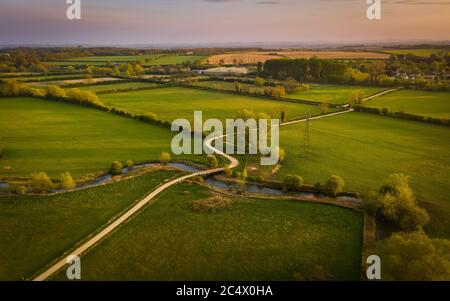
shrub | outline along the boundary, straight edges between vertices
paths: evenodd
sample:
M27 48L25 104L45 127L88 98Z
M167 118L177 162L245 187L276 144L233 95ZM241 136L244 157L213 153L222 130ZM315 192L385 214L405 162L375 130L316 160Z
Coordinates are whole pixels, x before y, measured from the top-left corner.
M143 115L147 118L148 121L155 123L159 121L158 117L155 113L151 112L148 112Z
M228 178L229 177L233 177L233 172L228 165L226 165L224 170Z
M214 196L207 199L201 200L199 200L191 202L190 207L194 212L202 213L215 212L230 208L232 204L232 201L228 199L221 196Z
M60 174L60 187L68 191L73 189L74 187L75 189L75 182L69 172L65 172Z
M135 163L131 160L128 160L126 161L124 166L129 169L132 169L134 167Z
M211 168L217 168L219 165L217 157L213 154L209 155L208 156L208 161Z
M118 175L122 173L123 165L118 161L114 161L113 163L112 161L111 169L110 167L109 173L113 175Z
M259 87L260 87L264 86L266 81L262 78L260 77L256 77L255 80L255 85Z
M45 172L35 172L31 174L31 179L29 183L29 186L36 192L47 192L55 187L52 181L49 177Z
M167 152L162 152L160 156L160 160L161 164L165 165L171 161L171 157L169 153Z
M287 191L296 191L300 190L303 184L303 178L299 176L295 175L287 175L283 180L284 185Z
M27 190L27 187L23 185L12 184L8 184L8 188L9 192L17 194L22 195L26 194Z
M47 93L48 97L56 99L60 99L66 97L66 93L64 89L63 89L58 86L54 85L51 85L47 87Z
M335 196L342 192L345 184L344 180L340 177L335 175L332 175L327 181L325 185L325 188L326 192L334 196Z

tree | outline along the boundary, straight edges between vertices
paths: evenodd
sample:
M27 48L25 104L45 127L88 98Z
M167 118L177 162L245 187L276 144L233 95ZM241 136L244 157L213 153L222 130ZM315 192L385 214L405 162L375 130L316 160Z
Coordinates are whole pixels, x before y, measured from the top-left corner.
M280 164L284 162L286 154L284 149L279 147L277 148L278 156L278 161Z
M360 104L361 104L363 99L365 98L365 94L363 92L359 91L354 91L356 92L352 92L349 97L349 102L351 105Z
M113 175L118 175L122 173L123 166L122 163L118 161L114 161L113 163L112 161L111 169L110 167L109 173Z
M281 123L284 123L286 120L286 112L284 111L283 110L280 114L280 119Z
M286 92L284 87L280 85L277 85L275 88L275 95L273 95L277 98L279 98L285 96Z
M264 86L266 82L265 79L264 79L260 77L256 77L255 80L255 85L259 87L263 87Z
M300 190L304 182L302 177L295 175L290 174L286 176L285 176L283 180L284 187L289 191L296 191Z
M329 105L327 101L325 100L326 101L321 102L320 106L321 114L327 114L329 111Z
M258 62L257 65L257 72L258 74L262 73L263 69L263 64L262 62Z
M401 232L392 234L390 237L378 243L377 247L383 264L383 280L438 281L447 281L450 277L450 240L444 239L431 239L422 231L414 232Z
M283 87L284 87L286 93L288 94L292 94L296 93L299 86L298 82L294 79L291 77L290 77L283 83Z
M166 165L171 161L171 157L169 153L167 152L162 152L160 156L160 160L161 164Z
M306 155L310 154L311 150L310 149L310 129L311 131L310 119L311 115L309 111L306 112L305 120L304 124L305 124L304 130L303 143L303 147L305 155Z
M68 191L73 189L74 187L75 189L75 182L69 172L65 172L60 174L60 187Z
M137 64L135 65L134 66L134 74L136 74L138 76L145 72L145 70L141 65Z
M334 196L335 196L342 192L345 184L344 180L340 177L335 175L332 175L327 181L325 185L325 189L327 192L328 193Z
M401 229L407 231L414 231L420 229L428 223L430 218L426 210L419 207L409 183L409 177L403 174L391 174L387 180L385 185L380 188L376 202L377 213L388 222L393 222L400 226Z
M367 65L367 71L369 74L371 83L374 84L378 84L381 76L382 75L385 73L385 69L386 65L384 62L380 61L375 61Z
M54 185L52 181L49 177L45 172L35 172L31 174L31 179L29 183L29 186L36 192L41 192L45 193L54 188Z

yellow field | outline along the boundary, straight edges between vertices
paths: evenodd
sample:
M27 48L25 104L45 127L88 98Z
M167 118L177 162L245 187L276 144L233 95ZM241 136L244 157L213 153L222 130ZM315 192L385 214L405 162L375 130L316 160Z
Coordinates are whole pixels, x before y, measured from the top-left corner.
M212 64L220 64L221 60L226 64L255 64L259 62L264 62L270 59L274 59L289 58L293 59L298 58L310 58L314 56L324 59L389 59L389 54L370 52L342 51L291 51L269 52L260 52L255 51L251 52L237 52L210 56L206 61Z

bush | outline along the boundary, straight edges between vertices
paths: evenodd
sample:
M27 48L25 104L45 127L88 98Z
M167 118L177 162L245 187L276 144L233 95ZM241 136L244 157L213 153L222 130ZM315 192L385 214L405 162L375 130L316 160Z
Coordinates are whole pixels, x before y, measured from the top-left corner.
M444 281L450 279L450 240L444 239L431 239L422 231L408 233L402 232L393 234L388 238L379 242L377 246L383 265L383 280L434 281Z
M4 146L0 144L0 159L4 158Z
M47 93L48 97L55 99L61 99L66 97L66 93L64 89L60 88L59 86L53 85L49 85L47 88Z
M221 196L214 196L207 199L201 200L199 200L191 202L190 207L194 212L202 213L215 212L231 208L232 202L232 201L228 199Z
M109 173L113 175L118 175L122 173L123 165L118 161L114 161L113 163L112 161L111 169L110 167Z
M12 184L8 184L8 188L9 192L21 195L25 195L27 191L27 187L23 185Z
M129 169L132 169L134 167L135 163L131 160L128 160L126 161L124 166Z
M154 113L152 112L148 112L143 115L147 118L147 120L151 122L156 123L159 121L158 116Z
M217 168L219 165L217 157L213 154L209 155L208 156L208 161L211 168Z
M330 194L334 196L336 196L343 191L344 186L345 184L344 180L340 177L335 175L332 175L327 181L325 185L325 191Z
M233 172L228 165L226 165L224 170L228 178L229 177L233 177Z
M161 164L165 165L171 161L171 157L169 153L167 152L162 152L160 156L160 160Z
M29 186L36 192L47 192L55 187L52 181L49 177L45 172L35 172L31 174L31 179L29 183Z
M283 180L284 185L287 191L296 191L300 190L303 184L303 178L299 176L295 175L287 175Z
M60 187L68 191L73 189L74 187L75 189L75 182L69 172L65 172L60 174Z

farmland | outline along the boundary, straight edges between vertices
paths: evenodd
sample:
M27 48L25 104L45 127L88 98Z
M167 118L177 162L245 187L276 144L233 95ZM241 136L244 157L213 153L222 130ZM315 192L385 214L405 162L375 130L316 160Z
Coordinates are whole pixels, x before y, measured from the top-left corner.
M443 52L447 52L448 54L448 50L442 49L423 49L417 48L419 49L400 49L386 50L382 50L384 53L401 55L405 55L410 54L421 57L428 57L433 54L438 54Z
M53 177L66 170L77 176L109 168L112 161L129 159L138 162L158 159L161 152L170 150L170 144L172 133L166 129L94 109L63 103L23 97L24 98L0 98L0 140L5 147L5 158L0 161L0 176L29 176L32 171L46 171Z
M216 118L223 119L235 117L239 111L246 109L269 114L279 117L281 112L286 112L288 119L294 119L303 117L306 111L310 111L312 115L317 114L321 111L318 106L291 103L246 96L184 88L174 87L176 88L165 88L149 90L126 92L102 95L101 98L105 104L134 113L140 113L153 112L162 120L172 121L177 118L185 118L189 120L193 120L193 111L202 109L204 118Z
M344 104L349 102L352 93L359 92L363 93L366 97L383 91L385 89L378 87L359 86L343 85L319 84L310 84L310 89L306 91L298 92L297 93L288 95L287 97L293 99L311 100L313 101L326 102L334 104Z
M207 198L211 194L207 189L186 183L175 186L161 195L153 205L144 209L139 215L110 236L100 245L82 257L83 267L83 280L218 280L279 280L310 279L314 266L321 266L337 280L359 280L359 269L361 246L362 216L359 212L331 206L279 200L259 200L234 197L231 209L213 213L195 213L188 207L192 201ZM65 273L60 273L55 279L65 279Z
M380 108L387 108L392 111L397 112L402 112L429 117L444 119L450 119L450 93L440 92L414 91L408 90L403 90L388 94L381 97L372 99L365 104L366 106Z
M156 87L157 85L152 83L142 82L129 82L127 83L103 84L95 85L91 85L78 87L79 89L84 90L92 91L97 93L100 92L115 90L128 89L139 89Z
M63 61L46 62L47 64L52 65L71 65L75 66L80 65L97 65L120 64L133 63L138 61L142 61L146 65L173 65L180 64L185 62L189 62L193 63L202 60L206 56L196 55L177 55L179 54L170 55L154 54L152 55L121 56L93 56L76 58Z
M288 58L291 59L310 58L314 56L325 59L340 59L344 60L349 59L386 59L390 56L382 53L368 52L344 51L280 51L276 52L252 51L250 52L237 52L214 55L205 60L213 64L219 64L222 62L229 65L238 63L241 64L255 64L259 62L265 63L264 62L270 59L284 59Z
M4 196L0 198L0 250L2 254L0 261L0 280L20 280L31 276L46 265L92 233L96 231L113 217L121 212L150 191L162 181L177 174L173 171L156 171L131 180L94 188L52 196Z

